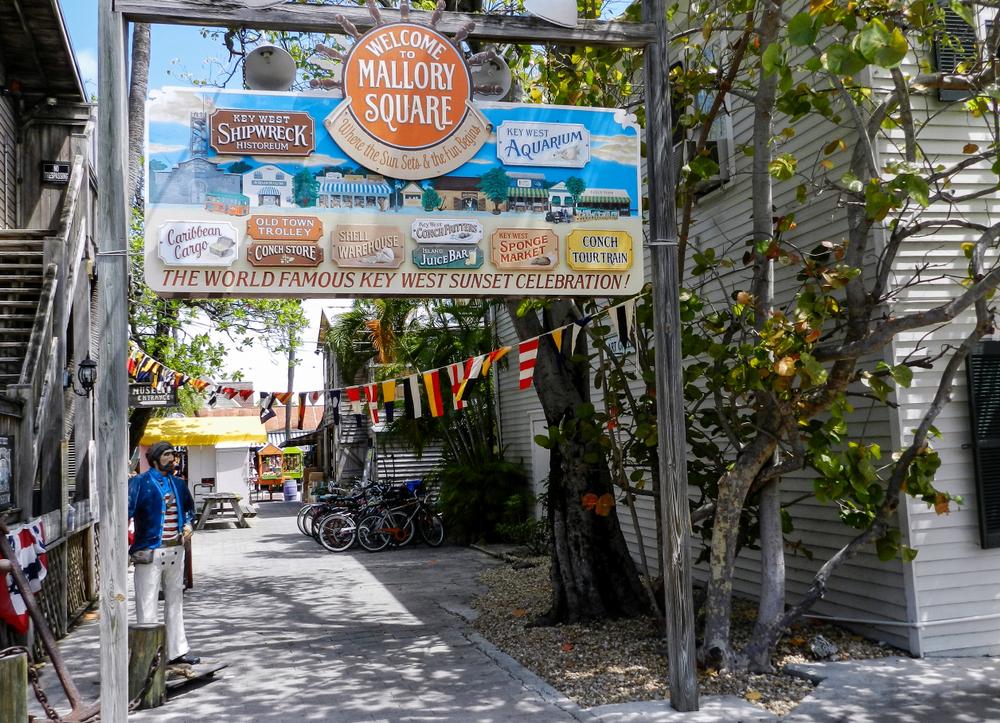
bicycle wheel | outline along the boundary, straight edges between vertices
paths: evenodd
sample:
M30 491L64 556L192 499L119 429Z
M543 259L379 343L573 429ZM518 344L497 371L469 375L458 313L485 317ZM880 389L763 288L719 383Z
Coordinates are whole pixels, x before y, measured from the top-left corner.
M348 515L332 514L325 517L318 535L318 539L323 547L332 552L340 552L349 549L354 543L357 535L355 522Z
M387 515L385 531L389 536L389 544L394 547L402 547L407 545L413 540L415 533L415 528L413 522L404 511L391 511Z
M444 526L440 517L435 513L423 509L416 517L416 525L424 542L430 546L435 547L439 546L443 543L445 534Z
M322 544L319 537L319 533L323 523L330 515L342 512L342 510L332 510L328 508L320 509L312 518L309 526L310 536L318 543Z
M306 504L300 509L297 515L297 524L300 531L303 535L311 536L311 527L316 515L320 508L320 504Z
M389 535L385 530L387 526L383 513L375 513L367 516L357 525L357 538L362 547L371 552L375 552L383 550L390 543Z

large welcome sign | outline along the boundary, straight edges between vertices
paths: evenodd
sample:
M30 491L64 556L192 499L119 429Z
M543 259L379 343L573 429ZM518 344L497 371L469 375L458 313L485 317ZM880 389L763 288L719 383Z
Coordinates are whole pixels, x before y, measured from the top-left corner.
M334 297L406 295L423 296L611 296L636 294L643 282L639 130L633 117L623 110L473 102L472 76L461 53L449 39L432 28L406 23L384 24L359 37L343 61L343 98L330 93L275 93L169 88L156 92L148 103L145 274L148 285L163 296Z
M343 80L345 98L324 122L331 135L349 156L369 169L401 179L420 179L442 175L459 167L473 157L489 135L490 125L473 105L471 74L461 53L447 38L431 28L405 23L399 23L375 28L357 41L344 61Z

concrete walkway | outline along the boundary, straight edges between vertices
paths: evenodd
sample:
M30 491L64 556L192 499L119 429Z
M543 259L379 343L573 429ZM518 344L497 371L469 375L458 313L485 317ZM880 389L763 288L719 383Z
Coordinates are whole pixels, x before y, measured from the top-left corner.
M672 710L666 700L582 709L476 634L467 623L480 572L498 561L470 548L421 546L373 554L360 550L331 554L298 532L294 520L297 503L263 503L249 530L226 525L196 533L194 553L195 587L185 594L185 612L192 651L206 659L230 664L212 681L173 696L164 707L134 714L129 720L176 722L274 721L475 723L593 721L612 723L730 723L775 720L774 716L737 697L702 698L700 712L684 714ZM834 666L811 666L809 674L825 680L788 721L1000 721L996 663L981 658L960 669L939 669L940 661L896 661L880 673ZM60 644L79 687L88 698L98 696L98 623L91 620ZM53 673L47 666L41 680L57 710L69 710ZM893 709L910 699L905 715L893 717ZM948 711L944 718L921 714ZM928 695L908 695L915 689Z

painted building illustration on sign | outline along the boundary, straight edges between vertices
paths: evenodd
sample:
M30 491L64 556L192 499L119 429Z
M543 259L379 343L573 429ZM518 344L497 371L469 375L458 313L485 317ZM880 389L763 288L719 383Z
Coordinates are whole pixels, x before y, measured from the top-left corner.
M339 208L349 209L358 208L386 211L391 205L392 189L381 176L346 175L336 172L330 172L317 178L317 198L319 207L332 209Z
M268 164L245 172L242 177L242 194L248 198L251 206L264 206L291 207L294 203L292 175L277 166Z
M642 277L639 134L634 118L622 110L474 102L474 111L499 133L478 137L463 162L438 158L420 172L405 173L365 156L380 144L348 149L349 138L331 127L330 118L355 98L319 93L259 93L198 88L169 88L154 92L148 106L147 282L162 295L195 296L222 292L250 296L518 295L622 295L638 292ZM282 120L284 131L252 131L256 120L273 117ZM383 142L407 143L405 125L397 125ZM377 69L363 78L366 85L392 82ZM517 162L500 147L504 140L520 143ZM173 228L174 238L199 237L172 246L160 237ZM210 240L196 230L222 228L229 226ZM250 143L254 149L237 153L238 143ZM268 143L276 148L271 154L256 151ZM418 158L413 149L395 157Z

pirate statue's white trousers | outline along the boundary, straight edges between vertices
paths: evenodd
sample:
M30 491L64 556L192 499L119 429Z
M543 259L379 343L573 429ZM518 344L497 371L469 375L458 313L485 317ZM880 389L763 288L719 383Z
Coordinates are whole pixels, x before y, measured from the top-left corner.
M167 646L166 655L168 661L189 653L189 646L185 634L183 618L183 577L185 557L183 545L155 548L153 560L150 564L135 564L134 580L137 622L141 624L156 623L158 616L158 597L162 579L164 594L164 612Z

